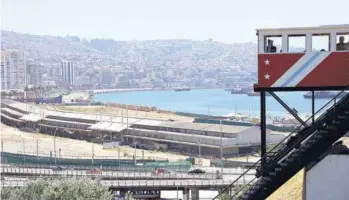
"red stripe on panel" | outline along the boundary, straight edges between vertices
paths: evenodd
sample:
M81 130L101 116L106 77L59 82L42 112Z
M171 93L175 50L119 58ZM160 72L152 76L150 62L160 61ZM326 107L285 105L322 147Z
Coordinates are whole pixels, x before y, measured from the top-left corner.
M334 86L349 86L349 52L333 52L321 63L307 76L296 86L300 87L311 87Z

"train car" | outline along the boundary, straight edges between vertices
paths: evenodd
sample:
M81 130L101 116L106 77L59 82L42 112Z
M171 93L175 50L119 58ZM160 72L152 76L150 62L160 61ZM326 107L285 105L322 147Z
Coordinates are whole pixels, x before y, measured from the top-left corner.
M36 98L35 101L36 104L61 104L62 102L63 96L61 95L57 97L41 98Z
M331 25L312 27L282 28L272 29L257 29L258 45L258 83L254 86L256 91L287 91L298 90L302 91L311 90L342 90L349 86L349 25ZM294 43L300 48L293 48L292 43ZM275 41L280 42L275 45Z

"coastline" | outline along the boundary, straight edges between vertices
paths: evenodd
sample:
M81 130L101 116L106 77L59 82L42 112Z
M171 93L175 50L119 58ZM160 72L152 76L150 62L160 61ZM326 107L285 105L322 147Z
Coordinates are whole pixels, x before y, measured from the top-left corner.
M162 116L160 118L171 118L174 116L179 116L193 119L198 118L208 118L218 120L224 120L230 118L240 121L246 121L254 124L258 123L260 116L255 111L258 107L252 105L259 99L243 96L245 95L232 95L221 88L217 89L211 88L194 88L192 92L172 92L173 88L132 88L122 89L100 89L88 92L80 91L74 92L68 95L77 99L88 99L90 103L68 103L60 106L61 108L67 110L75 111L95 110L94 107L101 109L104 105L106 109L113 108L114 112L120 112L128 110L131 112L135 111L135 115L148 116L149 118L149 113L156 113L156 119L161 112ZM275 106L272 108L272 104L269 108L273 109L269 113L268 122L275 121L275 125L293 125L297 124L297 121L285 111L281 110ZM204 99L205 103L199 102L198 95L201 99L205 95L209 95L212 93L215 95L216 101L206 103L208 98ZM99 98L99 95L104 96L103 93L115 93L116 96L120 95L121 96L113 99ZM300 115L303 120L307 120L310 114L306 111L301 111ZM179 107L174 101L172 109L170 102L173 102L173 96L179 96L179 101L181 105ZM184 108L189 97L189 109ZM152 91L154 91L154 95L158 93L160 97L152 98L153 94ZM292 96L287 96L286 94L285 100L295 98ZM138 91L149 91L145 93L140 93L138 97ZM207 111L202 107L207 104ZM196 106L196 102L203 105ZM160 102L159 104L153 103L156 101ZM206 92L205 90L215 90ZM108 95L108 97L112 96L115 94ZM166 92L157 92L159 91L168 91ZM239 104L239 110L236 109ZM62 108L66 106L71 108ZM164 114L169 114L165 117ZM220 98L218 101L216 97ZM234 104L235 106L235 113L234 110ZM124 92L126 94L120 94ZM167 103L169 105L163 105ZM195 94L194 96L190 94Z
M116 89L96 89L92 90L93 92L93 94L112 93L117 92L127 92L144 91L163 91L174 90L177 88L118 88ZM213 89L224 89L226 88L218 87L197 87L193 88L190 88L190 90L201 90L208 89L206 90ZM87 91L82 91L85 92L89 92Z

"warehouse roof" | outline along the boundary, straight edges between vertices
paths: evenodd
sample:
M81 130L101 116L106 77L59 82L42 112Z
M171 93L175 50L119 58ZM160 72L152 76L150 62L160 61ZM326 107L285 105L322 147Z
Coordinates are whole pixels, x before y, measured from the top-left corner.
M248 128L249 127L240 126L222 125L222 126L219 124L208 124L202 123L184 122L165 122L160 125L159 126L171 128L176 128L187 129L205 131L217 132L232 133L237 133Z

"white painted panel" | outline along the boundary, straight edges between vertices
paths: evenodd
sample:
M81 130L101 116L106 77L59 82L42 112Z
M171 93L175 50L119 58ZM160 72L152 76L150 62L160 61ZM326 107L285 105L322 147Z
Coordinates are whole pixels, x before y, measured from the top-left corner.
M288 43L288 34L284 33L283 35L282 33L282 51L283 53L287 53L288 51L289 44Z
M306 36L306 52L311 52L312 50L312 33L307 33Z
M259 53L264 53L265 49L265 38L264 34L259 34L258 39L259 37L258 43Z
M336 32L331 32L330 37L330 51L336 51Z
M349 200L349 155L330 155L326 157L310 170L306 173L306 200Z

